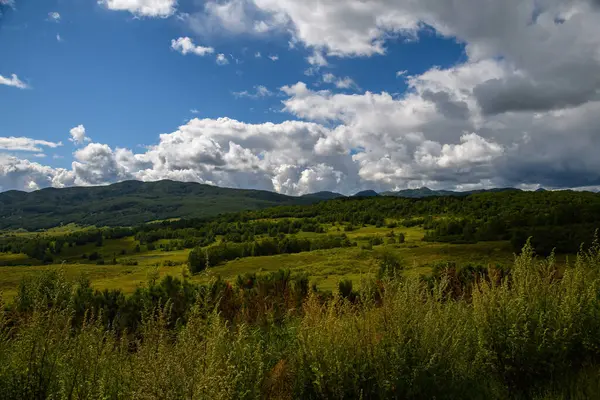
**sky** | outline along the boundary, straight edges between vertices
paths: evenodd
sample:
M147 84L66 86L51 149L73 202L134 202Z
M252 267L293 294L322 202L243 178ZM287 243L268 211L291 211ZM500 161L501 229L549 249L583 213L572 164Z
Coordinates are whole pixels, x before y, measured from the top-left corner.
M368 189L380 191L422 188L464 190L498 187L599 190L600 177L600 0L302 0L0 0L0 191L108 184L131 179L150 181L169 179L238 188L264 189L294 196L326 190L349 194Z

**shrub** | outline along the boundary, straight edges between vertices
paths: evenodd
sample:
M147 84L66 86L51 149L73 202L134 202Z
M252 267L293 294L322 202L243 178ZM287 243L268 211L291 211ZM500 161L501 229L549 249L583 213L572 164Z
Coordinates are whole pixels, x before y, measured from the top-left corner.
M338 292L341 297L345 299L347 299L351 301L355 301L356 297L356 293L353 290L353 285L351 280L343 280L338 283Z
M405 267L403 262L400 257L390 251L385 251L379 256L378 269L378 278L381 279L387 278L392 279L399 277L401 273Z
M397 238L398 243L405 243L405 234L403 233L398 233Z
M383 239L381 237L377 236L372 238L369 241L372 246L375 246L383 244Z
M138 265L138 261L135 259L120 259L119 258L118 263L124 266L136 266Z

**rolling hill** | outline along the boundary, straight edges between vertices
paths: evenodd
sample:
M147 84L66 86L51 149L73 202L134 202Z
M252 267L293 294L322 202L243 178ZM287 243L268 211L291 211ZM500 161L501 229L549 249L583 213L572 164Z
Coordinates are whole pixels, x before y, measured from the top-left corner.
M112 226L130 226L152 221L174 218L196 218L209 217L224 213L253 210L282 205L303 205L345 197L339 193L325 191L303 195L298 197L279 194L271 191L224 188L203 184L165 180L154 182L126 181L106 186L84 187L73 187L61 189L48 188L32 192L8 191L0 194L0 230L13 229L40 230L71 223L83 225ZM395 192L378 193L372 190L364 190L350 197L365 197L386 196L416 198L439 196L466 196L475 193L519 190L510 188L458 192L442 190L434 190L425 187L418 189L408 189Z
M388 196L412 198L421 198L439 196L466 196L474 194L490 192L519 191L519 189L511 188L501 188L485 189L466 191L435 190L430 189L426 187L424 187L417 189L408 189L397 191L390 191L379 193L383 196Z
M296 197L287 196L268 191L223 188L197 183L187 183L164 180L155 182L126 181L107 186L85 187L75 187L60 189L48 188L32 192L11 191L0 193L0 229L12 229L23 228L29 230L43 229L74 222L83 225L114 226L129 226L151 221L171 218L208 217L223 213L257 209L280 205L297 205L314 203L328 197L323 195Z

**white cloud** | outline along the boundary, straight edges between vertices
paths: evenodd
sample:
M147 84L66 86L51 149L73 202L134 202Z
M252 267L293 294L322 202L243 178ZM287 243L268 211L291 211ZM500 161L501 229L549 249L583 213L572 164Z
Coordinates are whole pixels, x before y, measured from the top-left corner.
M20 89L26 89L30 86L20 80L16 74L12 74L10 78L7 78L1 75L0 76L0 85L4 85L16 87Z
M255 58L260 58L262 57L261 52L256 52L255 54Z
M250 18L247 14L247 6L246 1L236 0L222 2L210 1L205 2L205 12L210 16L211 20L215 20L226 29L233 32L240 33L247 31L255 31L255 24L251 23Z
M48 15L48 19L51 21L56 22L60 22L61 18L61 15L57 12L53 11L55 12L49 12Z
M56 169L34 162L0 154L0 191L15 189L20 190L34 190L41 187L45 187L49 186L58 187L72 186L74 181L72 172L60 168Z
M334 84L336 88L341 89L359 89L358 85L354 81L354 80L349 77L338 78L334 74L330 73L325 73L322 78L324 83Z
M396 77L398 78L407 74L409 72L406 70L400 70L396 72Z
M332 73L325 73L322 78L324 83L331 83L335 82L336 76Z
M50 142L50 141L34 139L26 137L14 137L0 137L0 150L21 151L42 152L42 147L46 147L55 148L63 145L61 142Z
M172 15L175 13L177 5L177 0L98 0L98 3L111 10L120 11L127 11L137 16L144 17L160 17L164 18Z
M207 3L202 13L181 17L198 32L213 33L219 30L259 35L255 28L262 21L274 32L291 32L291 43L307 46L311 74L316 74L331 57L371 56L385 54L388 41L426 29L465 44L465 62L447 68L435 67L414 76L399 70L398 74L410 89L401 95L384 92L339 93L335 90L353 85L349 80L325 73L322 80L335 86L332 90L311 90L303 81L281 87L284 111L294 120L277 123L250 124L228 118L193 119L171 133L160 135L158 142L139 153L92 142L76 153L71 170L60 170L5 156L0 160L0 186L26 188L32 181L40 187L70 184L101 184L124 179L154 180L167 178L236 187L252 187L294 194L327 189L349 194L362 189L387 190L424 186L435 188L481 188L493 186L543 187L600 187L600 133L600 8L591 1L527 0L490 1L460 0L451 2L398 0L350 0L343 2L315 0L232 0ZM237 95L260 97L258 87Z
M258 86L254 86L255 92L253 93L248 91L234 92L234 96L240 98L244 97L256 99L266 97L274 95L273 94L269 89L264 86L260 85L256 85Z
M221 66L229 64L229 60L227 58L224 54L221 53L217 55L216 59L216 63Z
M62 42L63 40L60 35L61 34L57 34L56 36L56 40L59 42Z
M214 49L212 47L208 47L198 46L194 44L192 39L188 37L178 37L180 38L171 40L171 48L179 52L183 55L190 53L200 56L203 56L214 53Z
M254 31L258 33L265 33L271 30L273 28L264 21L256 21L254 25Z
M130 176L127 171L127 167L119 163L117 156L121 149L114 151L107 145L98 143L91 143L83 148L77 150L74 154L75 161L72 164L72 171L75 177L74 181L76 185L96 185L123 180Z
M199 110L195 109L190 109L190 112L193 114L198 114L199 112Z
M292 43L301 42L310 47L327 49L330 55L350 54L357 55L370 55L384 52L383 42L385 38L401 32L412 34L418 29L418 20L406 6L400 6L389 0L377 0L366 3L361 0L350 0L346 2L324 2L317 0L311 0L300 3L294 0L255 0L251 1L232 0L218 3L221 9L239 9L243 7L245 12L236 14L237 25L222 23L223 28L239 33L251 26L253 21L267 20L272 29L290 30L293 35ZM213 17L220 14L211 13ZM257 14L261 19L256 19Z
M30 191L40 190L40 187L35 181L31 180L27 185L27 189Z
M279 60L279 56L277 55L269 55L268 58L275 62L275 61Z
M344 89L357 88L358 86L354 81L354 80L349 77L343 77L345 78L340 78L335 82L335 86L339 89Z
M416 149L415 156L419 164L429 167L454 168L459 168L475 164L484 163L489 163L494 159L501 156L504 152L504 147L496 143L490 142L474 133L471 133L460 136L460 144L447 144L441 145L437 142L425 141Z
M70 132L71 138L68 139L76 145L80 145L85 143L86 142L90 142L91 140L90 138L86 136L86 131L84 126L80 124L80 125L77 126L71 129Z
M202 8L183 17L188 26L195 32L202 35L239 34L260 36L280 30L286 24L282 20L284 16L261 11L251 0L208 0L202 3Z
M328 65L328 62L322 52L315 50L308 58L307 56L307 61L316 68L326 66Z

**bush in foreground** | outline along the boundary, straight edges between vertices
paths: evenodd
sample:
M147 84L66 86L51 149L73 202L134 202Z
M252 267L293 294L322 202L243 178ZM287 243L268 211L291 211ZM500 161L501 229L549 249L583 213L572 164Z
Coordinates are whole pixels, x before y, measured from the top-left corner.
M76 298L90 292L81 284L70 284L56 276L44 276L23 285L15 303L0 314L0 385L4 398L147 398L290 399L343 398L464 399L589 398L600 391L600 248L597 244L566 268L559 268L552 258L537 261L530 246L526 246L510 271L499 279L477 274L467 295L447 296L450 276L442 274L430 282L414 277L365 282L356 302L339 295L328 299L308 290L308 281L300 279L295 284L288 273L280 272L262 282L256 275L241 277L234 287L223 282L191 291L184 284L162 283L162 292L152 287L138 297L143 311L140 325L130 331L118 331L93 307L75 310ZM193 302L175 293L193 293ZM73 323L83 311L84 317Z

